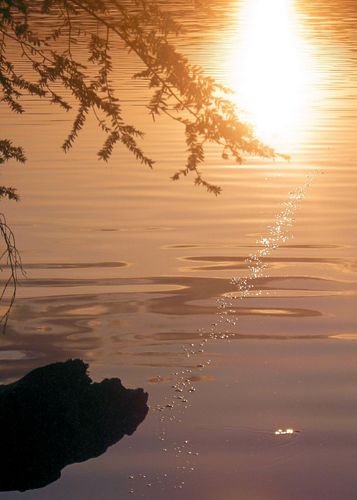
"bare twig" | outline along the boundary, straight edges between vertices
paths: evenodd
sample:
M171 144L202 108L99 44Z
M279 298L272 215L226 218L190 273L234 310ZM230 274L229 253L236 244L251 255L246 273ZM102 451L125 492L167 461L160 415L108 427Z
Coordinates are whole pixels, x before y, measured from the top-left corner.
M0 295L0 303L6 302L4 311L0 313L0 323L3 333L5 333L11 310L15 300L18 283L18 275L20 271L24 275L24 270L22 266L21 258L16 246L14 233L8 225L4 214L0 213L0 235L4 243L5 247L0 257L0 270L3 274L7 269L9 274L2 283L2 291Z

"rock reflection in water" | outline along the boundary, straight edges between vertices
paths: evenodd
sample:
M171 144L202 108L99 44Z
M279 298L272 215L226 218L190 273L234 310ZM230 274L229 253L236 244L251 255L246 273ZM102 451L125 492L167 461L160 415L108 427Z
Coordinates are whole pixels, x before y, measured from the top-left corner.
M102 454L125 435L131 435L145 418L148 411L147 403L148 395L141 389L126 389L119 379L106 379L99 383L93 383L87 373L88 365L78 359L49 365L33 370L15 383L0 386L0 437L2 456L2 465L0 475L0 491L25 490L43 487L59 478L62 470L66 465L84 461Z

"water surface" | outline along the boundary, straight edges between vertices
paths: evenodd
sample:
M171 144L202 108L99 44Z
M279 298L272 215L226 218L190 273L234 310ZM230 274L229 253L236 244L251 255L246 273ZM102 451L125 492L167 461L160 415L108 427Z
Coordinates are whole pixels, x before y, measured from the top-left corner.
M150 413L135 435L120 442L100 458L65 468L60 480L39 491L0 494L0 498L57 499L169 498L243 500L353 500L356 496L355 462L357 458L356 277L357 39L355 35L357 16L355 0L280 0L210 1L211 11L199 10L184 0L170 3L170 8L187 29L178 44L189 58L238 92L234 98L265 139L293 157L290 162L248 161L242 166L224 163L212 149L206 167L207 177L224 188L218 199L193 186L190 179L174 184L168 177L183 164L185 151L183 137L175 125L165 120L153 126L144 108L147 93L141 83L135 88L128 78L134 62L127 57L118 62L118 90L146 133L145 148L158 162L152 172L140 166L123 150L116 151L108 167L97 162L95 154L102 141L94 122L88 124L74 149L66 157L59 148L71 123L70 117L29 98L25 115L19 119L1 107L7 136L26 147L29 160L26 166L8 165L2 170L4 184L17 186L22 200L18 204L3 202L2 209L15 232L28 276L22 282L6 336L0 340L1 382L5 384L37 366L78 356L90 364L92 378L121 377L125 386L142 387L149 393ZM269 266L255 277L247 258L264 248L264 238L276 237L280 223L284 236L263 260ZM244 299L231 278L252 277L253 290ZM293 201L289 224L280 219L289 201ZM291 435L275 435L277 428L298 430ZM301 190L302 196L297 202L293 194Z

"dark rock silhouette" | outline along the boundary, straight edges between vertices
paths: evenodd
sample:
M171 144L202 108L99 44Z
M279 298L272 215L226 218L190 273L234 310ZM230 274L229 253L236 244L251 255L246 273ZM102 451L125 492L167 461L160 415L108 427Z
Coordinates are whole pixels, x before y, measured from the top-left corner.
M108 447L121 439L125 434L131 435L146 416L148 411L147 402L148 395L141 389L125 389L119 379L106 379L99 383L93 383L87 373L88 365L78 359L53 364L33 370L15 383L0 386L0 444L1 448L0 491L25 490L43 487L59 478L62 470L66 465L101 455Z

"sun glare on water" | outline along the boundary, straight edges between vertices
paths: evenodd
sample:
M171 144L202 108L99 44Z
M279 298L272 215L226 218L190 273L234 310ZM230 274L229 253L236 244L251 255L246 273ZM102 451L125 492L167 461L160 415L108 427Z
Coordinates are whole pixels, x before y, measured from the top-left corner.
M232 41L233 51L230 52L227 68L228 85L236 92L235 99L239 108L245 111L248 119L254 126L258 137L274 146L287 148L291 151L299 141L299 135L308 119L308 90L312 75L301 34L299 33L298 18L294 0L244 0L239 6L237 13L237 24L236 39Z

